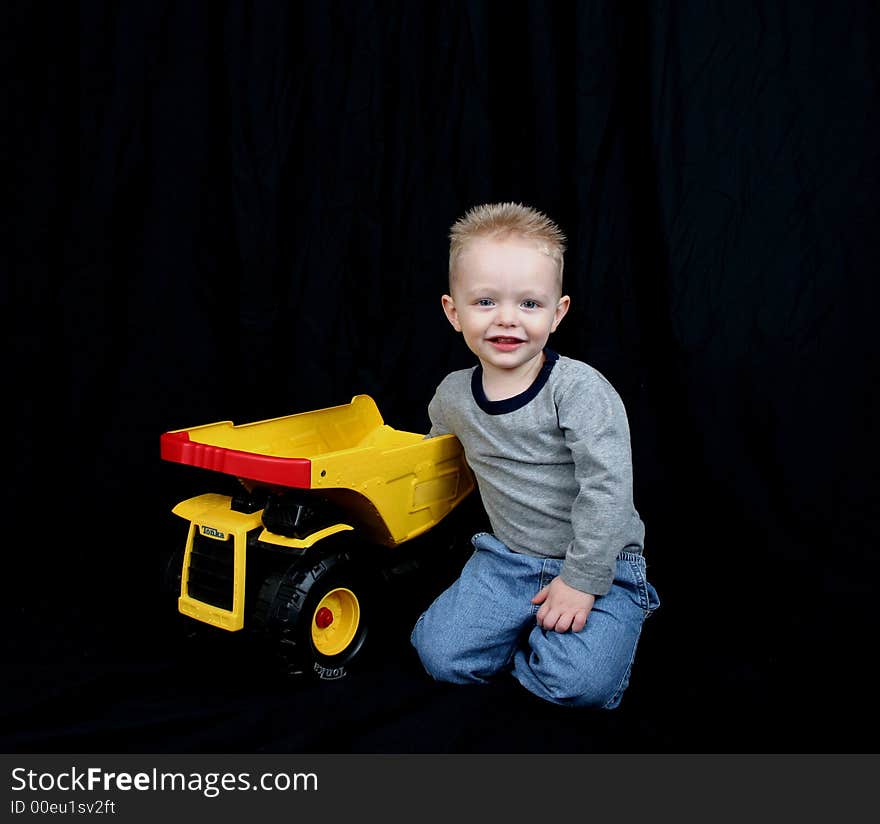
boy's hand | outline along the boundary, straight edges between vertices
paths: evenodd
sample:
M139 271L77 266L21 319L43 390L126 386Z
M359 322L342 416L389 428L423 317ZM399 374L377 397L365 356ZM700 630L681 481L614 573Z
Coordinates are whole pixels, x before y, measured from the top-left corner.
M557 576L531 599L532 604L541 604L537 614L537 624L545 629L564 633L570 629L574 632L581 631L595 602L595 596L576 589L570 586Z

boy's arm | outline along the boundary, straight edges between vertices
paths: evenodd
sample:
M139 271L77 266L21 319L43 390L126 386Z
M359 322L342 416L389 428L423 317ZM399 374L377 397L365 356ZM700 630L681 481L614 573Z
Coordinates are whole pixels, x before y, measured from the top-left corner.
M426 437L436 437L440 435L451 434L451 430L445 419L440 389L439 386L428 405L428 414L431 425Z
M568 586L594 596L604 595L611 588L618 554L627 547L643 545L644 527L633 504L632 471L629 427L622 401L609 382L598 378L574 381L558 402L559 421L573 458L578 488L571 515L574 538L568 548L560 577Z

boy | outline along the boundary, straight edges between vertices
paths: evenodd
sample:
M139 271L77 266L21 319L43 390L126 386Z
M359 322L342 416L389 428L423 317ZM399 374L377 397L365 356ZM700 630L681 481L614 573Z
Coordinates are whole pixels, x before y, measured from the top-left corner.
M458 578L419 618L410 637L426 670L434 679L456 683L483 683L501 672L510 672L526 689L553 704L614 709L622 700L644 619L660 605L657 594L646 578L643 554L644 526L634 506L628 422L621 399L605 378L587 364L557 354L545 346L569 309L570 299L562 290L565 237L555 223L541 213L514 202L476 206L451 226L448 293L441 298L446 317L479 361L476 367L450 373L441 383L429 405L430 437L451 432L459 438L474 474L493 532L473 536L474 551Z

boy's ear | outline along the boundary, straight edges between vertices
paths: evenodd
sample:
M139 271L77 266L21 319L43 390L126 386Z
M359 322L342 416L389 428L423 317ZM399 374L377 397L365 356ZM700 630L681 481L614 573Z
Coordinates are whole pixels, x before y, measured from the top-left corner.
M450 323L456 331L461 332L461 327L457 315L457 311L452 297L445 294L442 297L442 306L445 314Z
M555 310L554 320L551 328L551 332L554 332L568 311L570 306L570 298L567 294L560 297Z

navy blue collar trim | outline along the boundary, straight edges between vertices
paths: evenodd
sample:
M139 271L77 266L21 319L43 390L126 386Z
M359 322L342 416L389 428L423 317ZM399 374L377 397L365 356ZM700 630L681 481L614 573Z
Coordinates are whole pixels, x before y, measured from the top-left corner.
M490 401L486 396L483 388L482 379L483 372L482 366L478 364L472 373L471 388L474 399L481 410L491 415L498 415L515 411L523 407L533 400L545 385L556 362L560 358L557 353L549 349L544 348L545 361L532 384L523 392L510 398L494 401Z

